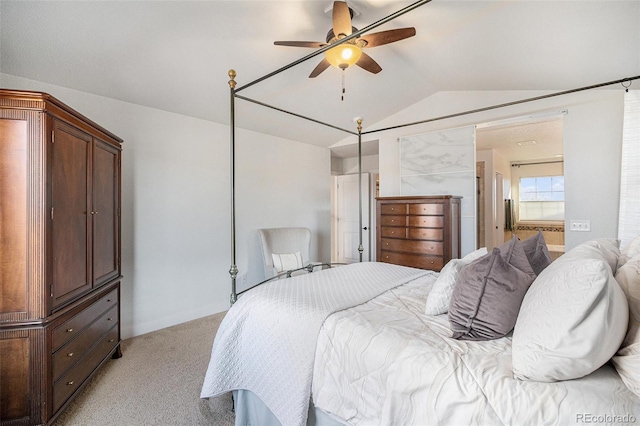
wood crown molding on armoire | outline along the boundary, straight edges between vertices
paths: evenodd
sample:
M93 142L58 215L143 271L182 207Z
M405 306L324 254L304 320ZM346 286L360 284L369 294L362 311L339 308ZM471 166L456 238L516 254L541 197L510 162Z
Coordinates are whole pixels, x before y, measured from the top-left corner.
M0 89L0 328L0 425L19 425L50 424L79 392L98 368L110 358L120 358L121 202L121 139L46 93Z
M439 196L383 197L377 198L376 207L376 233L377 261L390 263L419 268L440 271L449 260L460 257L461 251L461 236L460 232L461 222L460 208L461 196L441 195Z

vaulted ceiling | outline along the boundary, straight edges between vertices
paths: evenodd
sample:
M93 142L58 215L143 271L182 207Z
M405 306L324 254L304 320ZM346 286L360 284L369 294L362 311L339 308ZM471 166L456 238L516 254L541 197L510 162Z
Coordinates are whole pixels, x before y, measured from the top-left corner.
M304 40L323 41L331 24L331 1L0 1L0 72L221 123L229 123L229 102L228 69L235 68L239 87L311 53L313 49L274 46L274 40ZM413 26L418 31L416 37L366 50L384 69L376 75L353 66L345 71L346 94L341 102L342 72L332 67L313 80L307 77L322 57L318 56L241 91L243 96L355 131L354 116L364 117L366 124L376 122L439 91L498 90L566 90L640 74L640 1L536 1L434 0L383 25L373 31ZM237 126L326 147L344 139L345 133L237 100ZM405 1L353 1L348 2L356 11L352 24L359 29L413 3Z

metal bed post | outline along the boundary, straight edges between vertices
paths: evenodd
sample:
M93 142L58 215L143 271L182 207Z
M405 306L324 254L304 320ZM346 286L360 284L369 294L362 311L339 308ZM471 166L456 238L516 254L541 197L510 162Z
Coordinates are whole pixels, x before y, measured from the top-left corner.
M238 274L238 268L236 264L236 243L235 233L236 229L235 216L235 103L236 71L232 69L228 72L230 79L228 83L230 88L230 170L231 214L231 265L229 271L231 278L231 287L230 304L232 305L237 301L236 284L236 278Z
M363 244L363 237L362 208L362 152L361 154L362 146L362 119L358 117L357 121L358 141L358 156L359 190L359 244L358 248L359 254L359 261L362 262L363 260L363 253L364 249Z

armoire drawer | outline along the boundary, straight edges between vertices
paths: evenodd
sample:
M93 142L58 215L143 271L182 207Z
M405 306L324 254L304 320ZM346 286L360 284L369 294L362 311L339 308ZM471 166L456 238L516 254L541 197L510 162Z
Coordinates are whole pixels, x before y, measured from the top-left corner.
M107 310L118 304L118 289L116 288L98 300L82 311L60 325L53 330L52 343L52 351L54 352L77 335L94 320Z
M52 362L54 382L70 367L83 358L86 353L94 343L100 340L102 336L108 332L114 325L118 323L118 306L116 305L102 315L92 323L73 339L56 351L53 356Z
M95 346L94 346L70 369L54 383L53 390L53 412L57 411L64 403L79 387L91 374L111 352L117 345L119 341L119 330L118 323L114 325Z
M434 256L410 254L394 252L389 252L382 250L381 253L381 258L378 260L383 262L430 270L439 271L443 268L443 256Z
M388 238L381 238L381 249L384 251L389 251L422 254L426 254L438 256L442 256L443 252L443 243L435 241L411 240L407 240Z

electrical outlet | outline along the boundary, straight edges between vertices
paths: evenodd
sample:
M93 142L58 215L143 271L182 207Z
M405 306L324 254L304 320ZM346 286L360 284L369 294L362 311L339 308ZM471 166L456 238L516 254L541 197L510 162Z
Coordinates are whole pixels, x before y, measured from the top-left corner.
M585 232L589 232L590 230L590 221L588 220L571 220L570 223L570 230L572 231Z
M244 287L247 283L247 274L245 273L246 274L241 274L239 277L240 285Z

